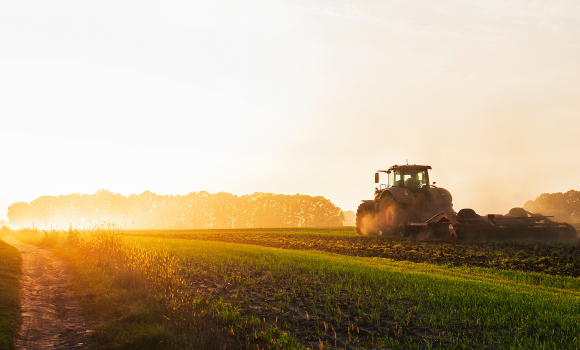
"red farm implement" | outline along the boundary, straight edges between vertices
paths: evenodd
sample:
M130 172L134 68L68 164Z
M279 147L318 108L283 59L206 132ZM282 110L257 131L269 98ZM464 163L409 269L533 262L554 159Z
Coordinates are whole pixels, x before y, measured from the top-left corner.
M513 208L508 215L492 214L480 216L470 209L463 209L456 213L442 211L425 221L407 223L408 231L418 233L426 233L426 237L478 241L548 241L571 242L577 241L577 233L575 228L567 223L556 222L550 219L551 216L546 216L529 212L521 208Z

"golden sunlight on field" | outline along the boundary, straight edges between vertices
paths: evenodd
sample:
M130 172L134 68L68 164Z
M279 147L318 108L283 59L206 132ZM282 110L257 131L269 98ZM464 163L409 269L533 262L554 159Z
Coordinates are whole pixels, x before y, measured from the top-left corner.
M0 350L47 348L78 349L367 349L580 349L580 249L578 231L580 224L580 136L580 1L405 0L341 1L322 0L98 1L0 2L0 296Z

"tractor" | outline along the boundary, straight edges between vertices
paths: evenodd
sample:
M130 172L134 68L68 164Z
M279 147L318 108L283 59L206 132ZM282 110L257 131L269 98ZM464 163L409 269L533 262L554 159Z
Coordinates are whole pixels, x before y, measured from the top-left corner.
M462 209L457 212L453 212L452 197L449 191L435 186L435 181L431 185L428 171L432 166L420 165L395 165L386 170L380 170L375 173L375 183L379 183L380 172L388 174L387 184L381 184L375 191L373 200L363 200L356 212L356 230L359 235L398 235L402 237L423 233L423 237L480 241L496 240L537 241L557 241L578 242L576 229L568 223L553 221L550 216L530 212L522 208L513 208L505 215L497 214L479 215L472 209Z
M379 184L380 173L386 173L388 177L387 183L375 188L374 200L364 200L357 210L356 221L357 233L363 235L390 235L397 234L403 237L407 236L414 230L406 223L427 219L440 212L453 212L452 199L450 192L442 188L437 187L429 182L429 171L432 166L420 165L395 165L386 170L380 170L375 173L375 183Z

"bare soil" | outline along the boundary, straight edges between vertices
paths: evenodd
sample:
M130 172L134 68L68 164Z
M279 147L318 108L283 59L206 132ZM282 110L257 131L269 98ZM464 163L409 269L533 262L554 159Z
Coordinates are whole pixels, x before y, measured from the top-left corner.
M94 320L90 321L80 315L78 301L71 296L71 292L68 287L71 276L64 263L53 255L49 250L22 243L12 237L5 237L5 241L19 249L22 255L21 300L22 324L16 344L16 348L30 350L47 348L54 349L93 349L88 339L93 328L98 322Z

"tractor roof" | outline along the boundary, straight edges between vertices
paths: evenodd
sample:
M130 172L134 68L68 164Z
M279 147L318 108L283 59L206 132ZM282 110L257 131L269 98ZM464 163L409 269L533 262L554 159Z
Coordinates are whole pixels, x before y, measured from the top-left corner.
M390 167L388 171L399 169L404 169L423 170L432 169L432 167L428 165L418 165L414 164L412 165L395 165Z

